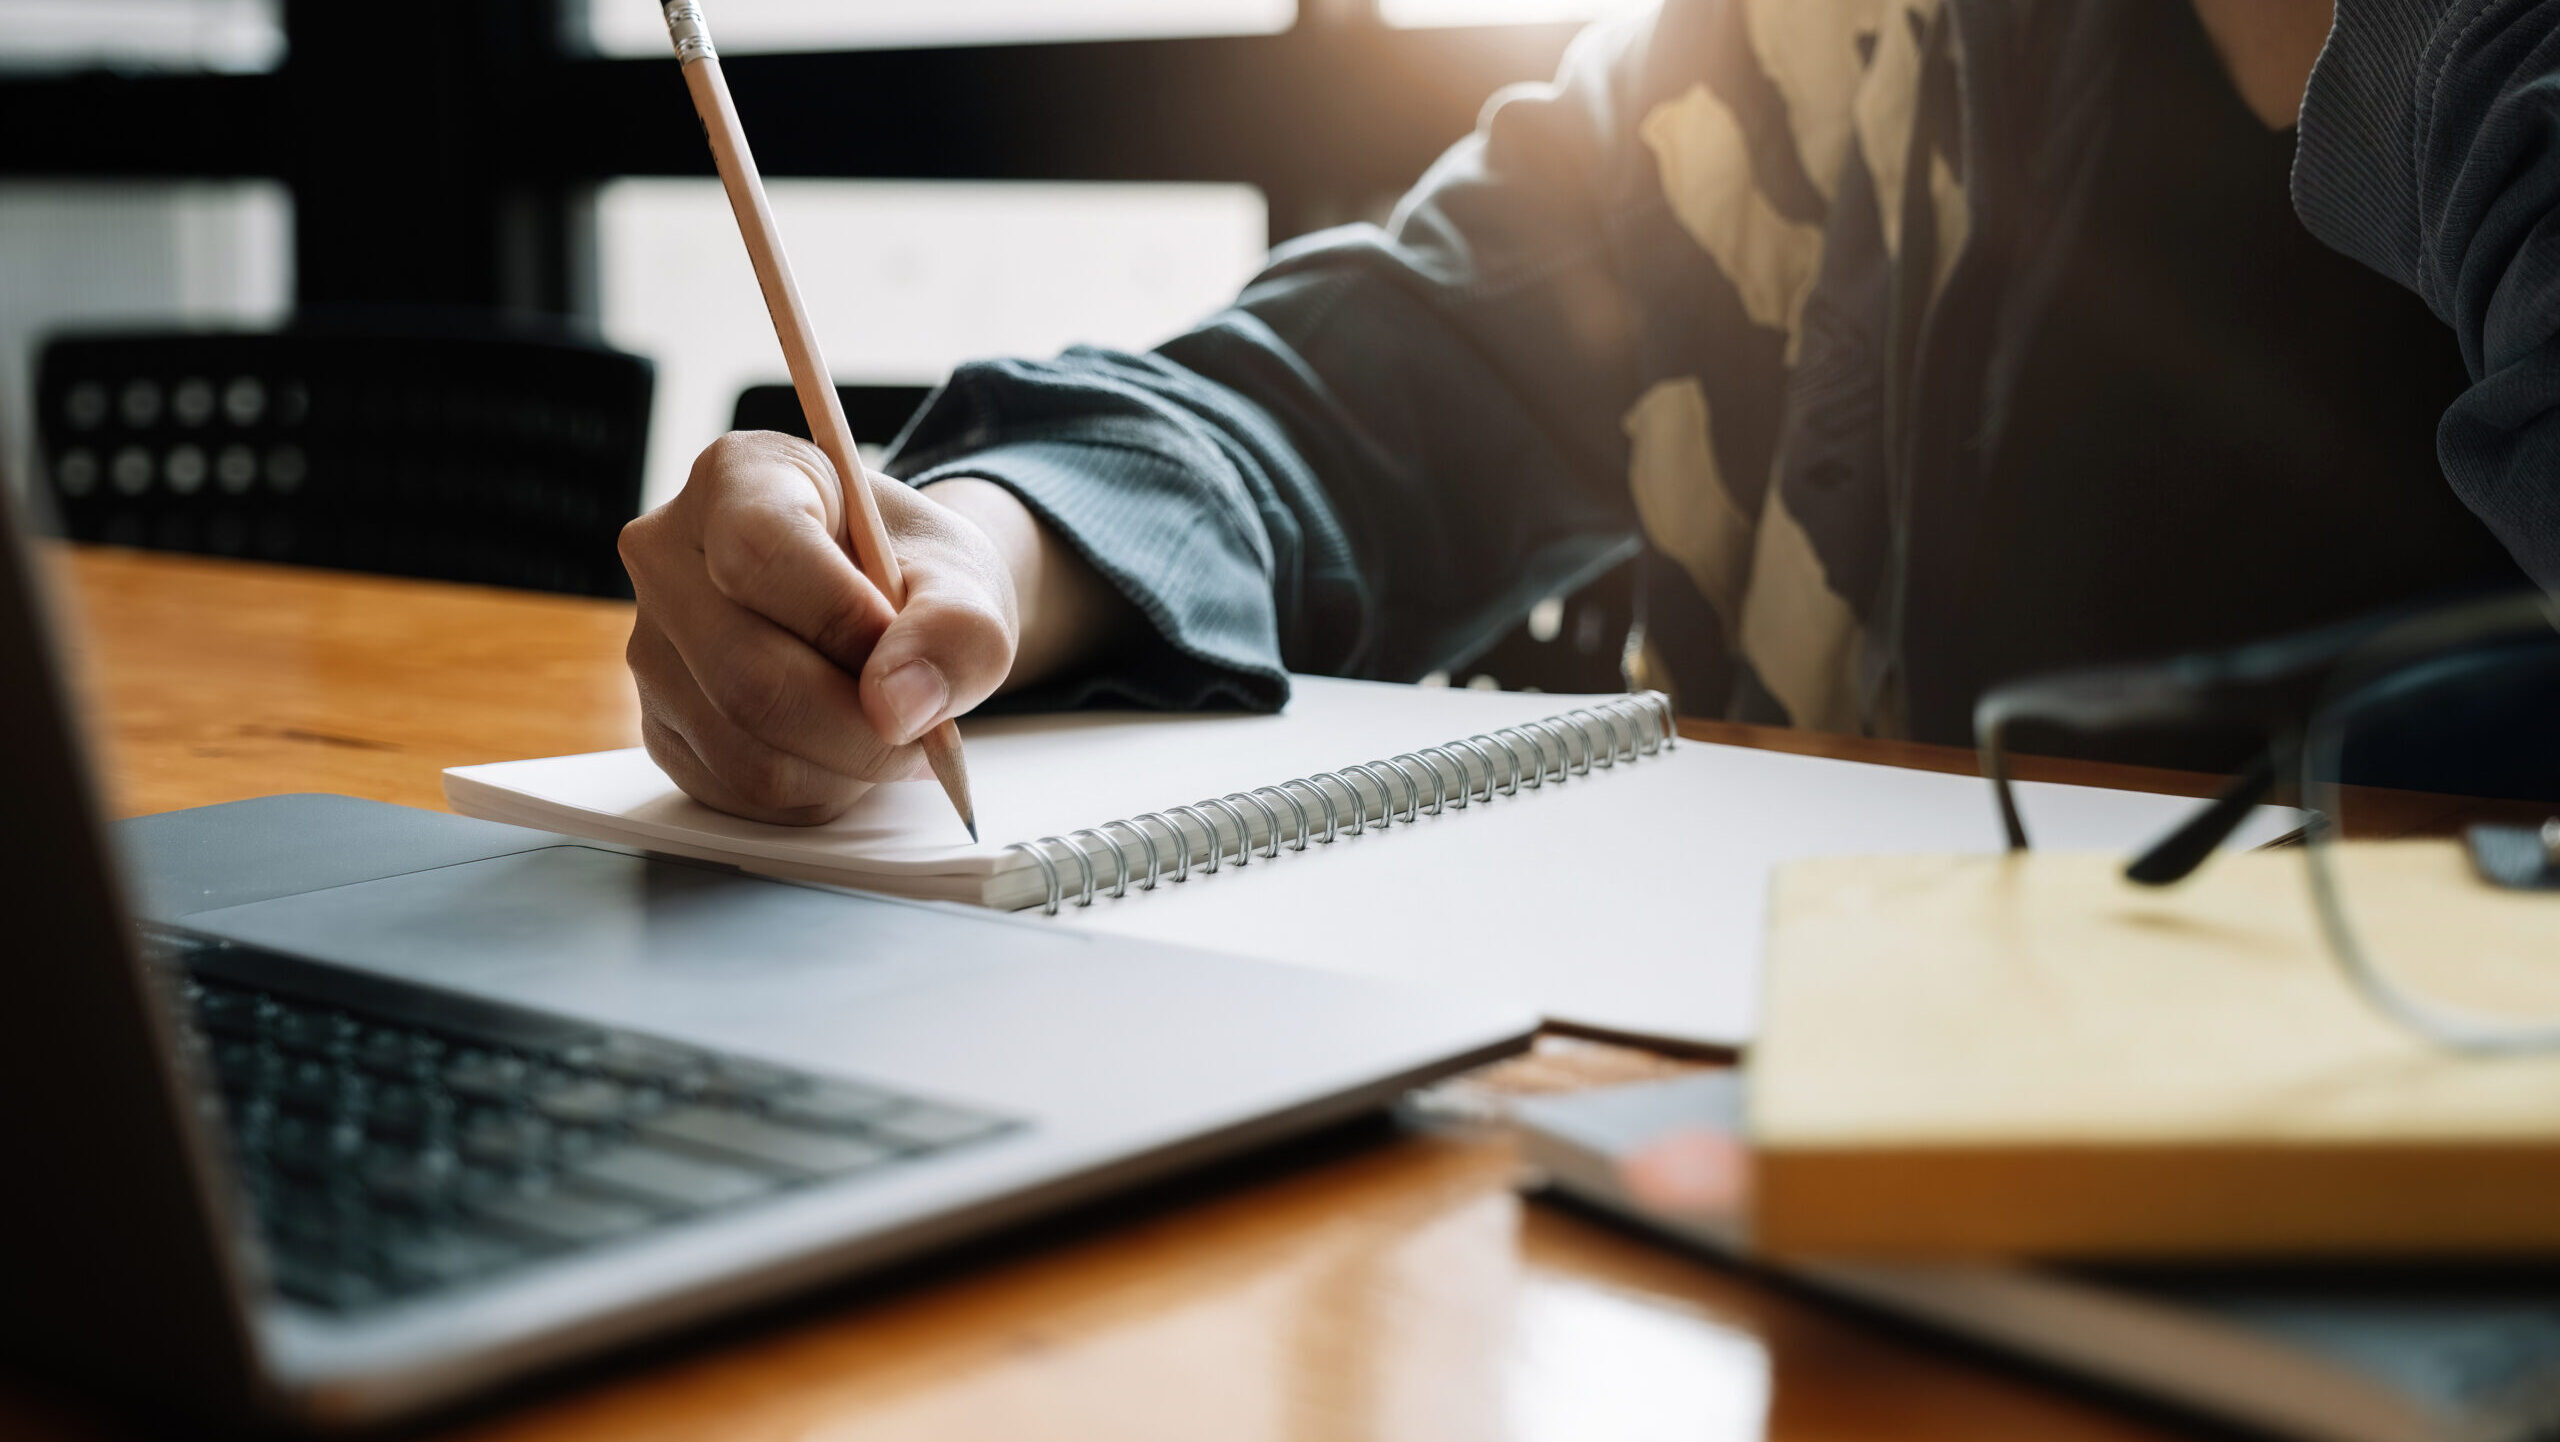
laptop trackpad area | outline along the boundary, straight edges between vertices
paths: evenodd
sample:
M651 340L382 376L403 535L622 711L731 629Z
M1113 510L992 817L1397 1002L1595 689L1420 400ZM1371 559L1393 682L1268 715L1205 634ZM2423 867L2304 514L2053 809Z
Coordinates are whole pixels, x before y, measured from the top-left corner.
M430 985L635 1026L702 1028L731 1034L759 1032L780 1005L804 1016L876 1007L891 998L1040 959L1023 953L1077 950L1066 934L1049 935L922 906L857 897L576 845L558 845L189 915L182 924L227 939Z

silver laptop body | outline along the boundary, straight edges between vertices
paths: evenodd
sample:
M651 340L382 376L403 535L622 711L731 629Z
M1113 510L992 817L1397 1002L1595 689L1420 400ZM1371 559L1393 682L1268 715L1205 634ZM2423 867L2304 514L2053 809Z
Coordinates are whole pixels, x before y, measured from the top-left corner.
M1519 1048L1535 1023L1520 1007L1101 937L970 910L799 886L463 818L322 795L280 797L103 824L41 622L30 566L0 497L0 936L10 998L0 1009L0 1341L12 1354L184 1413L331 1429L412 1415L584 1354L835 1278L1203 1160L1378 1107L1408 1087Z

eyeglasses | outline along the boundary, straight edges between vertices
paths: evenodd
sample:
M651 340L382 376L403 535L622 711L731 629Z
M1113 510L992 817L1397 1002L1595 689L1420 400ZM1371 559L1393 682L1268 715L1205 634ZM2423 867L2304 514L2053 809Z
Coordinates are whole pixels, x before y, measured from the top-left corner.
M1982 768L1993 786L2011 850L2029 847L2010 777L2009 735L2022 722L2086 733L2247 726L2264 739L2255 757L2216 797L2126 865L2126 878L2142 885L2169 886L2200 868L2258 805L2284 792L2304 808L2309 880L2325 940L2356 990L2386 1016L2441 1045L2475 1052L2560 1048L2560 600L2534 591L2364 620L2221 652L2026 678L1987 691L1974 711Z

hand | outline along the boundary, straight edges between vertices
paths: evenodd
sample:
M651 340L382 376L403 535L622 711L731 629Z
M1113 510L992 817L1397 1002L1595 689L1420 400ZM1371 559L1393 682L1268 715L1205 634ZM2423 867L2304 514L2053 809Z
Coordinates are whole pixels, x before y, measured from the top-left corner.
M808 442L773 433L733 433L704 450L677 498L625 526L619 547L640 604L627 655L641 701L643 739L651 756L689 795L720 810L763 821L811 825L839 816L875 783L928 775L914 740L939 721L974 708L1008 680L1022 629L1014 570L985 527L889 478L868 476L899 559L908 595L895 612L826 523L837 478L824 454Z

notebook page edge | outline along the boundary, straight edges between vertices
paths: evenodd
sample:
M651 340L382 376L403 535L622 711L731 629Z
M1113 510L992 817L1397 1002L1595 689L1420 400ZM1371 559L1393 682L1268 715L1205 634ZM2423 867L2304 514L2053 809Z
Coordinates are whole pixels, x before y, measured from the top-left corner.
M450 767L443 772L447 802L466 814L680 854L796 877L912 894L953 892L941 879L976 878L979 903L1011 910L1042 904L1050 898L1049 872L1016 848L1046 839L1035 835L927 859L885 857L826 840L823 828L805 832L732 818L684 797L639 747ZM1483 724L1472 735L1542 723L1567 725L1570 711L1627 699L1628 693L1565 694L1434 692L1402 684L1298 675L1292 707L1272 720L1297 719L1310 727L1361 719L1373 707L1433 711L1434 740L1415 742L1415 750L1444 746L1465 772L1464 790L1491 785L1491 775L1457 735L1438 735L1441 722L1472 711ZM1177 859L1171 832L1157 857L1160 870L1205 865L1213 848L1276 846L1301 827L1287 807L1236 806L1246 823L1240 842L1223 808L1205 807L1191 815L1219 823ZM1073 853L1047 848L1061 900L1126 887L1146 889L1138 864L1139 841L1126 841L1127 853L1084 845L1084 866ZM1084 712L1073 729L1111 729L1126 720L1174 723L1190 719L1159 712ZM1371 825L1393 804L1414 805L1402 792L1392 798L1357 787L1362 803L1357 823L1344 806L1335 823ZM1044 733L1053 717L992 718L969 727L1002 734ZM1126 839L1135 813L1090 819L1064 836L1108 829ZM1275 792L1293 779L1258 780L1226 797ZM1345 758L1309 773L1331 777L1360 764ZM637 814L643 806L675 806L673 819ZM1423 792L1425 805L1464 806Z
M873 889L904 889L945 877L990 881L1008 871L1029 868L1029 861L993 848L928 860L877 857L827 844L824 828L787 828L726 816L686 797L636 747L616 750L453 767L443 771L446 800L464 814L749 866L753 863L790 866L835 877L858 878ZM518 777L554 778L617 763L632 771L644 765L661 784L635 804L676 804L685 820L669 822L632 814L631 806L606 806L555 780L539 787Z

